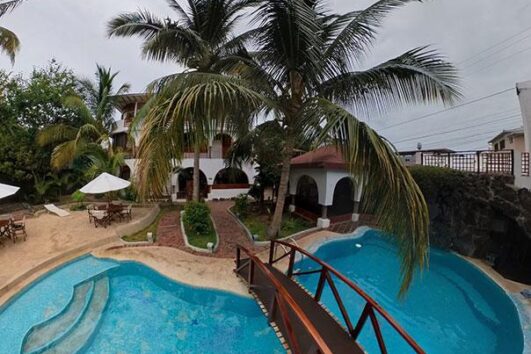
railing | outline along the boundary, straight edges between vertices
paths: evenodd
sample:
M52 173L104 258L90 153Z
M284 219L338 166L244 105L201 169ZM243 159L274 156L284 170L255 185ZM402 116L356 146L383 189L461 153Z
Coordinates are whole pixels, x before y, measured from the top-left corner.
M249 286L262 300L268 311L269 321L276 323L278 327L282 328L292 352L296 354L312 352L332 354L332 350L328 346L316 328L290 294L267 268L262 261L244 247L237 244L236 267L235 272L239 273L243 268L248 267L247 279ZM248 258L244 260L240 257L243 251ZM258 277L267 281L259 281Z
M521 155L521 176L530 176L530 156L529 152L523 152Z
M448 168L466 172L508 175L514 175L514 150L497 151L485 150L483 151L467 151L442 153L436 152L425 152L421 153L421 165L430 166Z
M385 310L360 288L339 272L329 265L310 253L293 244L282 241L272 240L271 243L269 257L269 264L273 265L283 259L289 257L287 273L287 277L300 276L319 273L320 274L316 290L314 294L314 301L319 302L326 284L328 285L338 306L346 326L351 337L356 341L367 320L370 319L381 353L387 353L386 345L381 330L376 312L395 330L416 353L425 353L421 347L407 333ZM349 314L340 295L332 275L348 286L362 298L365 302L365 306L355 326L354 326ZM294 264L297 253L313 261L319 265L321 269L307 271L303 271L294 273ZM290 250L275 259L276 250L278 245L282 246Z

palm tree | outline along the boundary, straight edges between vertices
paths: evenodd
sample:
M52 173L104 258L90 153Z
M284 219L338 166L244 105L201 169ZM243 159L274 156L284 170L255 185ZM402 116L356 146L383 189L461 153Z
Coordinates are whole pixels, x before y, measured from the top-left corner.
M85 174L87 178L91 179L104 172L114 175L117 175L119 172L121 167L125 165L125 154L121 151L116 151L113 149L104 149L101 148L97 149L92 149L87 155L90 162Z
M10 57L12 63L14 63L16 54L20 47L20 42L18 38L15 33L8 29L4 27L0 26L0 50L2 51ZM10 0L4 2L0 4L0 17L11 11L23 1L21 0Z
M395 9L407 4L412 0L380 0L363 10L337 14L326 11L324 0L268 0L262 1L254 16L260 27L252 35L255 51L249 54L252 59L237 68L239 75L261 85L261 92L275 103L274 115L284 129L281 174L275 211L267 232L270 238L276 237L280 226L287 192L291 161L296 143L302 139L309 139L315 147L331 139L342 153L350 173L364 183L366 205L376 216L380 227L391 234L397 241L402 261L402 292L409 286L415 266L424 266L427 257L429 216L427 206L421 192L407 169L402 163L392 145L360 119L406 104L442 103L451 104L460 97L457 70L438 53L426 47L415 48L367 70L358 70L359 63L367 54L385 17Z
M46 127L37 134L37 143L42 146L56 145L52 153L51 164L53 168L58 169L64 168L72 163L76 157L85 154L92 149L97 149L102 146L106 149L111 149L110 134L113 127L112 109L115 95L123 94L129 90L129 84L124 84L115 92L113 88L115 79L118 73L112 73L111 69L106 69L98 64L96 75L96 83L86 79L80 80L82 94L85 98L77 96L69 96L64 99L64 105L78 113L83 123L76 127L65 124L57 124Z
M227 62L234 61L237 52L242 46L242 41L249 35L233 37L232 33L244 9L253 4L253 0L188 0L186 9L182 7L176 0L167 0L170 7L176 14L177 20L159 18L145 10L129 13L120 14L109 22L108 31L110 37L115 36L126 37L137 36L144 40L142 51L145 58L161 61L172 61L186 66L187 70L199 73L221 73ZM188 142L193 145L194 155L193 184L193 201L199 201L199 181L200 175L199 164L201 147L205 145L209 136L216 130L211 121L207 122L203 121L203 117L194 117L190 116L180 122L184 125L179 129L193 134ZM174 75L162 80L164 84L170 79L176 79ZM180 143L175 147L179 149L184 148L184 144ZM223 125L219 121L215 126L219 127ZM165 100L158 100L159 104Z

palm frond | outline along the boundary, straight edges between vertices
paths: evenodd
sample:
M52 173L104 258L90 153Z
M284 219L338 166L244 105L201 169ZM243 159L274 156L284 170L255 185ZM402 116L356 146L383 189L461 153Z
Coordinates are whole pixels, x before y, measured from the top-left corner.
M156 36L162 29L166 27L168 23L158 18L154 15L146 10L138 10L140 11L121 14L111 20L108 24L107 32L109 37L117 36L124 37L137 36L149 40Z
M70 140L56 146L53 151L51 158L51 165L53 169L59 170L64 168L71 164L71 162L75 159L77 152L78 147L76 140Z
M23 1L24 0L5 0L1 2L0 3L0 17L11 11L16 7L20 5Z
M45 127L38 132L37 136L36 141L39 146L46 146L71 140L75 139L77 131L76 129L68 125L64 124L56 124Z
M329 63L333 66L340 69L345 69L351 64L353 60L358 60L363 56L366 49L374 42L378 29L382 24L385 17L394 10L407 4L413 1L421 2L423 0L380 0L375 3L364 10L360 11L351 12L340 17L336 21L332 23L334 33L339 32L332 41L330 41L324 53L324 63ZM339 27L343 27L340 31Z
M402 285L399 294L404 294L413 279L414 271L417 267L421 269L426 266L429 246L428 230L429 226L429 212L422 193L409 172L392 146L366 124L358 120L346 110L325 99L317 99L307 106L307 116L314 118L321 117L324 128L317 142L333 137L336 145L343 155L349 172L363 188L364 200L364 208L371 210L376 217L379 227L384 231L396 242L401 258L401 265Z
M193 25L192 19L190 17L187 11L181 7L177 0L167 0L168 5L178 14L181 20L185 22L187 27L192 27Z
M396 58L390 60L366 71L341 74L322 83L318 89L320 95L335 102L351 106L359 113L369 114L375 110L382 112L403 104L425 104L439 102L446 104L452 104L461 97L458 81L457 69L436 52L425 47L411 50Z
M85 123L92 123L90 124L96 123L92 113L83 100L83 99L77 96L68 96L63 99L63 103L65 107L72 109L78 113Z
M9 56L12 63L14 63L16 54L20 47L20 42L18 38L15 33L11 31L4 27L0 27L0 50Z

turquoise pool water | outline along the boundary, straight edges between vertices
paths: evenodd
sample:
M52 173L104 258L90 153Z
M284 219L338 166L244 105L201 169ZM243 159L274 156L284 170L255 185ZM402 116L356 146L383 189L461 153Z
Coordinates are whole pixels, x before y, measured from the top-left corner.
M254 300L215 290L195 288L173 281L138 263L103 260L88 256L72 262L49 274L26 289L18 296L0 309L0 353L27 353L216 353L281 353L285 351Z
M372 229L361 237L335 241L323 245L314 254L333 266L357 284L386 309L391 315L421 346L428 353L480 353L521 354L523 350L523 336L516 308L504 291L472 265L451 253L433 249L430 253L430 263L429 270L417 275L404 301L398 300L396 296L401 282L398 277L399 263L395 247ZM390 353L407 353L412 352L402 339L381 318L380 322L386 343ZM360 298L337 282L341 294L351 294L343 298L354 322L358 319L364 305ZM379 352L369 320L365 326L360 338L361 343L370 354ZM342 318L329 289L323 293L322 300L338 318ZM299 276L299 280L311 291L315 291L318 275ZM296 263L296 268L305 270L315 268L315 263L305 259Z

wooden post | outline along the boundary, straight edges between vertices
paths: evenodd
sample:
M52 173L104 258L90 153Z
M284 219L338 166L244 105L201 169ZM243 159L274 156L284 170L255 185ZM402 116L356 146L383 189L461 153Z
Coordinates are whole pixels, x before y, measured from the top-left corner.
M269 265L273 265L274 258L275 244L274 240L271 240L270 242L269 259Z
M293 274L294 261L295 257L295 249L292 248L290 251L290 255L289 260L288 270L287 274L288 278L291 278Z
M319 302L324 288L326 278L326 274L327 270L325 267L322 267L318 283L314 298L315 301Z

